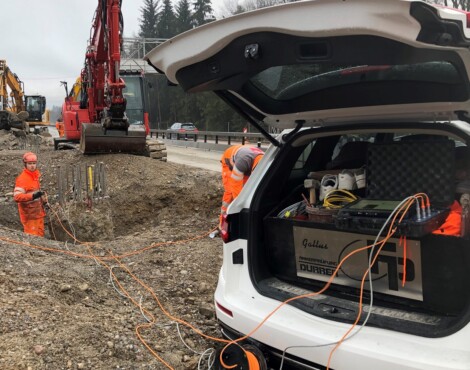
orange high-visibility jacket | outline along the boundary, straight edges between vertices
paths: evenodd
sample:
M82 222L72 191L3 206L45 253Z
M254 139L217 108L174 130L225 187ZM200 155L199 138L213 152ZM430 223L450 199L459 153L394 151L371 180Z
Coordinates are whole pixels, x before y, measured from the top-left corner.
M462 208L460 204L456 201L450 206L450 212L444 223L437 229L432 234L447 235L460 236L461 232Z
M221 159L222 167L222 180L224 188L224 194L222 200L221 214L225 214L229 204L237 197L257 164L262 157L264 153L261 149L254 147L250 147L242 145L234 145L226 150L223 154Z
M29 220L44 218L45 214L41 198L32 199L34 192L40 190L40 178L41 174L38 170L30 171L25 168L21 174L16 178L14 193L14 199L18 204L20 219L23 224Z

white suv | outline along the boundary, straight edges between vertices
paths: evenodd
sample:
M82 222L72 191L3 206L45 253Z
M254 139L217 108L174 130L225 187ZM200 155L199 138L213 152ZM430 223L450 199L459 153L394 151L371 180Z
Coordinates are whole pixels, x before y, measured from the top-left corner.
M214 91L262 132L272 144L237 199L230 206L222 233L224 259L215 296L216 313L224 335L229 339L243 338L244 352L237 355L237 345L224 349L217 365L220 369L235 365L244 369L282 368L351 370L360 369L389 370L404 369L470 369L470 228L468 217L470 202L470 82L470 43L469 14L417 1L383 0L324 0L291 3L263 9L217 21L178 36L151 51L145 59L188 92ZM268 125L286 130L273 138L264 129Z

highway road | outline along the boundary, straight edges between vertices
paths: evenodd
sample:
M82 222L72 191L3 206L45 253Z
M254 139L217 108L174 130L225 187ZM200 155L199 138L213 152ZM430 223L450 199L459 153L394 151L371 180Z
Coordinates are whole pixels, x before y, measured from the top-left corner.
M208 170L220 172L221 168L220 159L223 152L204 149L195 148L179 146L173 146L167 144L167 160L170 162L178 163L200 168Z
M222 153L221 151L204 149L190 147L170 145L166 142L167 152L167 160L170 162L178 163L213 171L221 172L220 160ZM54 126L48 126L49 131L53 137L58 137L58 132Z

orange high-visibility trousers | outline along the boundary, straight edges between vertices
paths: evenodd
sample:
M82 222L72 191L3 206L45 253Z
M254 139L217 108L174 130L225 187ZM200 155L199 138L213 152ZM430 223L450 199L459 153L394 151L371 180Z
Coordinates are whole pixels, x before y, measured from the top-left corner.
M37 219L32 219L23 221L24 231L24 233L39 236L44 237L44 218L41 218Z

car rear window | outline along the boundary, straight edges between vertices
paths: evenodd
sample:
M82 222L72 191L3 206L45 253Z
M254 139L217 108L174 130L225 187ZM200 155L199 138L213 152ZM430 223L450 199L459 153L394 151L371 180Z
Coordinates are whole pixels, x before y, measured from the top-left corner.
M269 97L276 100L292 100L309 93L355 84L364 84L394 82L411 82L427 84L434 83L450 86L454 84L459 84L459 74L455 66L448 62L441 61L410 64L388 65L342 65L323 63L302 64L271 67L257 74L250 79L251 83Z
M363 107L444 102L465 102L470 98L469 81L465 64L460 54L452 49L447 50L415 47L397 41L375 36L359 35L322 38L312 38L268 32L261 32L242 36L229 44L215 56L180 70L176 76L186 91L231 91L254 106L266 116ZM239 52L249 45L257 45L259 51L256 58L248 62L244 53Z

